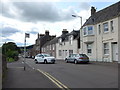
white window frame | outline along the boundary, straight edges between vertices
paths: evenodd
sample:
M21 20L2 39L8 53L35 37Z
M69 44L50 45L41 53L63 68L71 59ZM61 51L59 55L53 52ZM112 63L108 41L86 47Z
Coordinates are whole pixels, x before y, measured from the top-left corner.
M88 55L92 55L92 44L87 44L87 53ZM89 53L89 51L90 51L90 52Z
M73 54L73 50L69 50L69 55L72 54Z
M69 38L69 42L71 46L73 43L73 35L70 35Z
M85 26L83 29L83 36L94 35L94 26L92 25L88 26ZM93 29L90 29L91 28Z
M62 50L60 50L58 52L60 57L61 55L62 57Z
M87 34L87 27L84 27L83 30L83 35L86 36Z
M55 45L53 43L52 47L54 51L55 49Z
M94 30L93 26L89 26L87 27L88 31L88 35L93 35L94 34Z
M50 51L51 49L51 44L50 46Z
M62 38L59 38L59 45L62 45Z
M104 23L103 24L103 32L105 33L109 32L109 24L110 23L106 22Z
M103 49L104 55L109 55L109 43L103 43ZM106 45L105 46L105 44L106 44ZM107 52L107 53L106 54L106 52Z

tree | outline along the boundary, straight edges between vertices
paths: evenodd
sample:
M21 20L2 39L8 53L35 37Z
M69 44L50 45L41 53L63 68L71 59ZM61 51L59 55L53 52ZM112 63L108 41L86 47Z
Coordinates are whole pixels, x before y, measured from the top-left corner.
M9 58L11 60L17 60L18 59L18 55L20 52L19 46L18 48L17 45L13 42L9 42L4 44L3 43L2 50L2 54L6 56L6 57L9 62Z

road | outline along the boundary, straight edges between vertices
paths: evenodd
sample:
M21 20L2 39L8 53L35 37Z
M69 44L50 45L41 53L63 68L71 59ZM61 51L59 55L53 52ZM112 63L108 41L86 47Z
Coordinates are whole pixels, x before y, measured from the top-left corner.
M102 63L98 64L94 63L86 64L79 64L75 65L74 63L66 63L63 61L58 60L55 64L35 64L33 59L26 59L26 63L32 68L37 70L40 71L44 72L50 75L56 79L64 85L69 88L118 88L118 65L114 63Z

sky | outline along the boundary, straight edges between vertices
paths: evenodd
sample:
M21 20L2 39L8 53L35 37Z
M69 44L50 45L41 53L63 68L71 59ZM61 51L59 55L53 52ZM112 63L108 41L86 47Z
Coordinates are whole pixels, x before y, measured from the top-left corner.
M78 31L81 26L80 18L78 17L72 17L72 15L82 16L82 24L84 24L87 18L88 19L92 13L90 12L91 6L94 6L96 9L98 11L111 5L119 1L120 0L86 0L88 1L80 0L43 0L45 1L39 0L2 0L0 4L0 36L1 40L0 45L1 47L3 43L8 42L15 42L18 46L22 46L24 45L25 33L29 33L30 34L30 38L26 38L26 44L29 45L35 44L35 40L37 39L37 34L44 34L45 32L45 30L49 30L50 34L50 35L54 35L59 36L62 34L62 30L65 29L67 29L70 33L73 29Z

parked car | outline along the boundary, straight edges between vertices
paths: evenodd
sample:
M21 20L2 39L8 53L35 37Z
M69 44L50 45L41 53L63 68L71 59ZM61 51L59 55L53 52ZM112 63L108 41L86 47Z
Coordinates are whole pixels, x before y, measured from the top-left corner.
M51 56L48 54L37 54L35 57L34 61L36 62L34 63L55 63L55 57Z
M89 57L85 54L71 54L66 58L65 59L66 63L70 62L74 62L75 64L83 62L88 63L89 61Z

